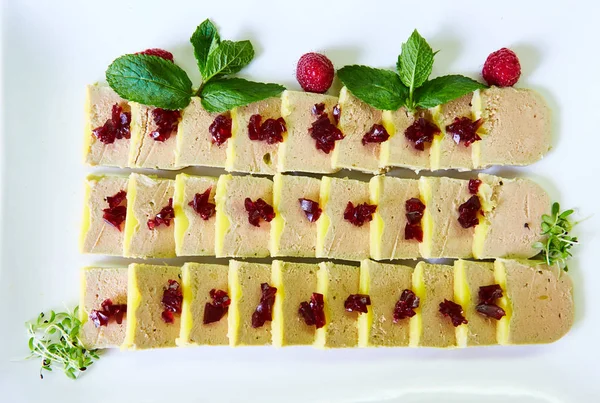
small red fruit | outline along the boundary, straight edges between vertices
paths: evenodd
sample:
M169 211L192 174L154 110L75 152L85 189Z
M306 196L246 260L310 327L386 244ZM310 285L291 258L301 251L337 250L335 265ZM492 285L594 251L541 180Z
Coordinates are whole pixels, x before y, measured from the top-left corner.
M296 77L301 87L307 92L324 93L329 89L333 81L334 75L335 73L333 64L327 57L321 54L312 52L302 55L298 62L296 73Z
M521 68L519 60L516 54L511 50L507 48L503 48L490 54L486 60L482 71L482 75L485 81L490 85L495 85L501 87L513 86L518 80L521 74Z
M155 56L160 57L164 59L169 61L174 62L174 58L172 53L162 49L158 48L150 48L152 49L148 49L141 52L137 52L136 54L142 54Z

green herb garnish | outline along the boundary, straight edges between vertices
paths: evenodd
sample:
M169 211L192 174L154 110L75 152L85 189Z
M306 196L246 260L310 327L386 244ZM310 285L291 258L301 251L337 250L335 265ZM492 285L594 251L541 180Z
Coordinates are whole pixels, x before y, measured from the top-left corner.
M404 43L396 65L397 72L356 65L343 67L336 72L343 84L358 98L377 109L392 110L405 106L409 111L413 111L417 108L431 108L460 97L481 88L486 88L483 84L464 76L458 75L450 75L428 80L431 75L435 53L424 38L415 30L406 43Z
M57 312L51 311L47 313L41 312L37 320L26 323L29 340L28 344L31 352L27 358L41 358L40 376L43 380L43 370L52 371L53 367L61 368L69 378L75 379L93 363L99 356L97 350L87 350L78 337L82 324L78 317L79 306L71 312Z
M190 39L202 79L202 83L196 91L192 89L192 83L185 71L173 63L157 56L138 54L130 54L119 57L106 70L106 79L111 88L124 99L155 107L172 110L180 110L187 106L194 95L201 97L203 105L208 112L224 112L233 108L279 95L286 88L277 84L267 84L238 79L237 85L231 85L229 76L238 72L250 63L254 56L254 50L250 41L222 41L214 24L208 19L199 25ZM239 84L242 80L246 84Z
M567 261L572 255L570 249L575 245L579 243L577 237L573 237L569 235L572 229L577 223L573 223L568 219L575 211L571 209L561 212L559 203L555 202L552 206L550 215L543 214L542 219L541 228L542 230L541 235L546 237L546 241L535 243L533 247L541 250L541 255L549 266L555 265L561 270L568 271Z

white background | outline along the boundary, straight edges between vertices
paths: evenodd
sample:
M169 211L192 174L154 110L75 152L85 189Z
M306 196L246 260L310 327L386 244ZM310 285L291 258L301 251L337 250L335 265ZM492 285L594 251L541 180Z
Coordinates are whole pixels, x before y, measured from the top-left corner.
M600 402L600 296L598 189L598 159L599 29L597 2L503 1L358 1L354 2L314 1L259 3L248 1L47 1L15 0L4 3L2 21L2 134L0 138L0 263L0 402L178 402L199 401L448 402ZM535 88L545 96L554 113L554 150L542 161L528 168L496 170L504 176L525 175L538 180L563 207L577 207L579 218L590 217L576 229L582 241L570 268L575 284L577 314L575 326L565 338L553 345L440 351L424 349L376 349L321 351L305 348L249 348L245 349L205 348L126 353L110 352L76 383L55 372L41 381L38 376L38 362L19 360L27 354L24 322L44 310L77 304L79 267L99 260L78 254L78 228L81 214L84 177L89 170L81 163L84 85L103 79L105 68L116 56L153 47L168 48L197 84L199 78L188 39L196 26L208 16L216 22L224 39L251 39L258 55L244 74L256 80L281 82L292 89L299 89L294 77L295 62L303 52L324 51L337 67L353 63L392 68L402 43L416 27L438 53L433 74L462 73L477 78L487 54L505 45L517 51L524 72L518 86Z

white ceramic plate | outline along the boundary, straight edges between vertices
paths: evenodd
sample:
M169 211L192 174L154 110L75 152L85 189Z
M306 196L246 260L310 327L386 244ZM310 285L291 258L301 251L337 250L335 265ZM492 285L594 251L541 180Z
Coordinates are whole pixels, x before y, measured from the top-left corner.
M503 1L482 2L440 1L345 1L306 1L255 4L250 1L49 1L15 0L4 3L2 25L3 102L2 107L0 222L1 239L0 306L0 402L145 402L226 401L423 402L544 402L600 402L600 314L600 271L597 266L599 211L598 151L600 144L598 129L599 59L596 43L600 35L598 2L561 2L561 6L547 2ZM258 55L244 74L257 80L279 82L298 90L293 73L298 56L310 50L324 51L338 67L356 62L386 68L394 65L402 43L416 27L439 52L433 74L462 73L476 77L488 53L507 45L519 54L524 70L519 86L535 88L545 96L555 113L554 150L542 161L528 168L495 170L505 176L532 176L566 207L576 207L580 218L591 217L576 229L582 242L571 265L577 308L576 324L568 335L554 345L482 348L448 351L421 349L365 349L322 351L305 348L250 348L244 349L204 348L141 352L110 352L75 383L56 372L39 380L37 361L18 361L28 353L23 323L43 310L77 304L80 267L101 259L78 254L78 236L84 176L91 170L81 163L84 85L102 79L106 66L119 55L152 47L168 48L197 83L198 75L188 39L198 23L208 17L216 21L224 38L252 40Z

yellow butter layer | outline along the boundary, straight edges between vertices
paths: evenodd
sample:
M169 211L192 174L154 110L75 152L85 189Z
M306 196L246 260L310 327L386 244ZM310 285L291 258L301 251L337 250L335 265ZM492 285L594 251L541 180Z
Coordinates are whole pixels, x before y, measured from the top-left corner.
M373 315L372 308L369 308L366 314L363 313L358 315L357 323L358 329L358 347L368 347L370 332L373 321ZM362 294L369 295L371 286L369 263L368 259L361 262L360 270L359 293Z
M176 255L182 255L182 251L185 235L189 227L189 220L183 209L185 201L185 186L186 180L190 177L187 175L182 173L177 175L175 179L175 186L173 199L174 215L175 213L174 224L174 231Z
M79 306L78 317L82 324L86 323L88 319L88 313L85 308L85 300L87 283L86 282L86 274L90 267L84 267L80 272L80 285Z
M79 246L81 251L83 251L84 246L87 234L91 225L91 212L89 207L89 203L91 195L91 187L89 181L93 179L92 176L88 176L84 186L84 203L82 219L81 230L79 240Z
M239 281L239 274L236 265L230 263L234 261L230 261L228 276L229 289L231 301L228 311L228 335L230 346L235 346L238 344L238 340L240 323L240 318L239 305L242 293Z
M422 321L421 306L415 309L416 314L410 318L409 326L410 338L409 347L419 347L422 330ZM419 262L416 266L412 276L413 291L420 300L420 305L422 304L426 296L426 295L423 277L423 262Z
M273 287L277 288L277 293L273 308L273 313L271 325L272 343L274 347L282 347L283 343L284 321L283 306L283 302L285 298L286 291L283 285L282 272L284 262L276 260L272 262L271 282Z
M320 202L322 213L317 223L317 231L316 252L316 256L319 257L324 255L324 247L325 239L327 235L331 220L326 211L327 205L329 201L331 189L331 177L323 177L321 181L320 194Z
M483 214L478 214L479 224L475 227L472 251L474 259L482 259L484 254L484 246L490 227L490 223L488 218L489 214L495 207L493 200L492 202L493 189L488 183L481 183L478 189L478 193L477 194L481 203Z
M441 104L432 109L432 116L433 120L436 125L440 130L440 134L434 136L430 148L430 167L431 171L440 170L441 147L443 140L446 135L446 131L444 127L440 123Z
M461 259L454 262L454 301L462 307L464 311L471 302L471 297L466 278L466 273L465 262ZM463 324L455 328L456 333L457 347L467 347L468 335L468 324Z
M423 241L419 246L421 256L426 258L431 256L433 233L433 222L430 210L429 209L432 204L432 191L426 177L422 177L419 181L420 198L426 207L422 219Z
M215 226L215 252L216 256L223 256L224 240L226 235L229 230L231 223L225 211L225 207L227 202L227 186L232 180L232 175L221 175L218 180L215 196L216 211Z
M135 216L134 209L135 200L137 196L137 188L136 184L137 182L134 177L130 177L127 188L127 204L126 219L124 228L123 241L123 256L130 256L130 248L132 240L134 233L138 227L139 223Z
M383 232L385 223L378 209L377 208L373 215L373 219L370 223L370 256L375 259L381 259L381 252ZM381 198L383 176L376 176L371 179L369 183L370 200L370 204L379 206Z
M281 174L276 174L273 179L273 207L275 214L275 216L271 222L270 233L270 249L271 255L275 256L279 253L280 242L285 223L285 221L281 215L279 207L280 207L282 195L283 179Z
M85 117L84 135L83 150L83 160L85 164L87 161L87 157L90 151L92 144L92 129L93 131L91 120L92 107L91 100L91 96L90 85L86 89L86 96L84 105Z
M126 333L121 349L128 349L134 347L135 336L135 332L137 324L137 319L136 314L141 302L142 297L137 284L137 269L136 271L137 264L130 264L128 268L127 316L126 325Z
M228 171L233 171L234 161L236 157L235 154L235 139L239 134L238 132L239 130L237 118L238 112L237 108L235 108L230 111L230 115L232 122L232 137L227 141L226 156L225 169Z
M325 302L324 310L325 318L325 325L315 331L315 339L314 346L318 348L325 348L326 342L327 329L331 316L329 312L328 295L328 284L329 280L328 263L324 262L321 262L317 271L317 291L315 292L322 294Z
M482 105L480 90L476 90L473 94L471 105L472 119L476 120L481 118L483 110ZM470 145L471 149L471 153L473 164L474 169L480 168L481 162L481 148L480 141L476 141ZM478 129L478 134L483 138L482 133L482 129Z
M396 134L396 129L394 123L393 125L392 112L390 111L382 111L382 124L391 138ZM381 143L380 153L380 157L379 166L384 168L389 166L389 159L391 151L390 148L390 140Z
M507 286L506 269L502 260L496 259L494 263L494 275L496 283L503 289L503 297L498 300L498 306L505 310L506 315L499 320L497 324L497 338L498 344L503 345L511 344L509 335L510 327L510 323L512 315L512 307L506 294Z
M177 346L185 346L190 344L190 335L194 319L192 315L191 308L192 301L194 300L194 292L191 281L191 275L189 267L189 263L185 263L182 267L182 278L181 278L183 298L181 316L180 333L179 337L176 341Z

